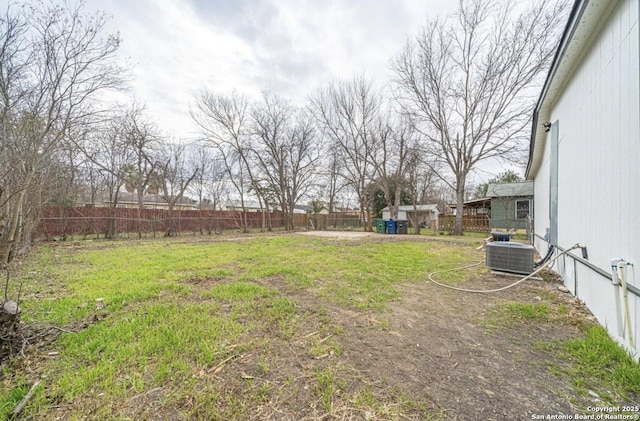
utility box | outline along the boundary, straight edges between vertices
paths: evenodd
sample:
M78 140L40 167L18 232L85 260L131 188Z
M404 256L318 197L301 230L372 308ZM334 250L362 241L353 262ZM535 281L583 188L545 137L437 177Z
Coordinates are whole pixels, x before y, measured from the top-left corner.
M516 242L498 241L496 242L490 242L486 244L486 266L491 269L498 271L509 272L529 275L533 271L534 259L534 249L532 246Z

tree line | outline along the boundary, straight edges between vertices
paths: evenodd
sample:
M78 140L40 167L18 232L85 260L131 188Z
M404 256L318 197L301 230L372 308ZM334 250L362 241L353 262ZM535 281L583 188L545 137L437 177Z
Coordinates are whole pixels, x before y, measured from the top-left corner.
M111 91L127 91L127 71L115 56L121 41L118 35L105 33L106 14L84 12L82 3L76 6L35 1L26 3L10 2L0 17L0 261L6 263L27 249L44 205L74 205L81 194L92 202L104 197L114 210L123 189L135 193L139 209L143 209L145 194L160 194L171 209L188 194L202 207L219 208L226 198L237 198L243 208L247 199L256 200L265 209L276 207L284 213L287 228L293 228L294 205L304 202L334 210L340 203L353 203L370 230L374 197L383 197L393 216L403 199L415 205L453 191L458 210L462 208L470 176L480 163L489 159L517 160L528 145L531 112L539 84L553 54L566 3L537 2L514 8L511 1L462 0L452 17L430 19L390 62L395 77L381 85L361 74L319 87L300 108L276 93L265 92L255 101L239 92L223 93L205 89L194 98L190 114L202 133L201 141L188 143L164 136L142 105L134 100L123 106L107 100ZM455 233L462 233L462 212L457 212ZM264 213L263 226L270 229L269 212Z

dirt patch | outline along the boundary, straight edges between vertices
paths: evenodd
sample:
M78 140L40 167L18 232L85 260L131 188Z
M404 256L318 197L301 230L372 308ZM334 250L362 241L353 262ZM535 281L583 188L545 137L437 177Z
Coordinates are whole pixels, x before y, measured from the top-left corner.
M373 366L378 376L389 384L401 387L417 399L422 396L429 396L443 410L444 418L452 420L478 420L531 419L532 414L575 413L568 397L575 397L570 385L548 372L546 362L552 356L536 348L536 341L554 341L578 335L579 331L572 325L544 325L520 323L494 330L489 329L485 323L502 300L523 302L536 301L541 291L555 295L562 294L550 286L535 282L496 295L470 294L441 289L432 283L404 286L402 300L392 306L392 310L384 314L388 321L389 329L383 333L353 325L346 343L356 356L352 360L355 367L361 370L370 370ZM496 283L507 285L505 281L488 276L473 281L473 287L481 289L494 288Z
M374 233L370 232L352 231L303 231L296 234L300 235L316 237L337 239L344 240L361 240L366 238L377 237L386 237L379 234Z
M567 380L550 373L547 362L554 357L538 345L552 343L578 336L581 331L571 322L554 323L547 321L536 322L502 320L497 328L493 320L505 303L537 303L544 301L553 306L564 305L575 318L588 323L589 314L579 301L557 290L557 285L541 281L532 281L496 294L470 294L443 289L428 281L401 285L401 298L382 313L360 312L322 302L310 290L293 288L281 278L275 277L260 281L296 300L299 320L293 338L280 337L276 330L258 333L273 338L266 346L232 360L217 377L237 394L247 393L247 384L268 389L265 405L249 408L247 415L253 418L286 420L303 419L407 419L484 420L529 419L534 414L575 414L574 404L585 399L575 393ZM513 278L488 274L474 277L463 286L478 289L490 289L513 283ZM318 372L335 376L329 409L318 388ZM377 404L366 405L358 400L365 394Z

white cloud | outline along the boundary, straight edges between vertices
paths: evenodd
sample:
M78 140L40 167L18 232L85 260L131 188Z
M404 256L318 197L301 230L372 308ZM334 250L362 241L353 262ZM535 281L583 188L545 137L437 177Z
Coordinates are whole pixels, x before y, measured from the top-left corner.
M389 75L388 60L399 52L407 39L415 35L427 18L448 13L453 6L444 0L329 0L325 1L305 0L155 0L115 0L108 2L89 0L89 7L114 15L109 27L111 31L119 31L123 39L120 54L134 63L131 95L146 103L150 114L167 133L179 138L194 138L196 130L187 112L197 91L206 88L213 91L228 92L235 89L256 99L264 88L278 93L299 104L304 103L306 96L331 81L351 78L354 74L363 72L382 83Z

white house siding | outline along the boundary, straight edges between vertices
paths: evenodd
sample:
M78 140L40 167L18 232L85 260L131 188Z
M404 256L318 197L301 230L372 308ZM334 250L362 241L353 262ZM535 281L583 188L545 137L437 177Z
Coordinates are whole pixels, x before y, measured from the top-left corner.
M589 262L610 273L610 259L621 256L635 265L640 273L640 124L638 0L623 0L618 2L569 78L556 104L552 106L550 122L559 122L558 216L558 245L566 249L577 243L588 246ZM601 275L570 258L559 260L556 268L563 277L566 285L577 297L584 301L599 321L621 342L627 342L621 338L620 304L617 300L618 290ZM550 224L549 211L549 169L551 132L548 132L545 147L544 158L534 180L535 198L535 233L543 237ZM636 352L640 349L640 298L629 294ZM546 243L538 237L534 244L540 253L546 250ZM640 279L636 279L635 286L640 287Z

